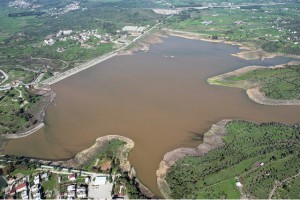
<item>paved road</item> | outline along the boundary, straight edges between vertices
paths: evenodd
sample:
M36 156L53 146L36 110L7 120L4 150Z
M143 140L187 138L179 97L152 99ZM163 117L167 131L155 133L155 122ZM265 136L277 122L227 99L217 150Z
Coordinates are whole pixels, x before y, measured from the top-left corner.
M169 15L164 21L160 22L157 23L152 27L139 36L135 38L130 42L125 45L125 46L118 49L105 55L99 57L85 63L79 66L75 67L60 74L52 77L48 79L41 82L42 84L47 85L51 85L77 73L79 72L95 65L111 58L118 54L121 51L125 49L140 39L144 36L148 34L154 29L164 22L166 20L174 15Z

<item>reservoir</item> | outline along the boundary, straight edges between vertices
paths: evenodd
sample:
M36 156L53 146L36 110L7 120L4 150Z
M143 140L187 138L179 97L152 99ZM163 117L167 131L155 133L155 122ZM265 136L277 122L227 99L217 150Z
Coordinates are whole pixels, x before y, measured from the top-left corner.
M212 43L175 37L163 38L163 43L152 45L149 52L137 52L132 55L118 56L108 60L59 82L51 87L58 94L52 105L48 108L46 118L46 126L37 132L25 138L11 140L4 150L5 154L19 155L56 160L71 158L78 152L91 146L98 137L110 134L122 135L131 139L135 142L135 146L130 155L130 162L135 167L139 179L155 193L159 194L156 183L156 171L164 153L179 147L196 147L200 141L194 138L197 133L203 133L209 129L211 125L223 119L232 118L249 120L259 122L273 122L295 123L300 121L300 106L264 106L251 101L247 96L244 90L240 89L207 85L207 78L250 65L260 65L267 66L286 63L293 59L278 57L271 59L248 61L229 55L240 51L238 47L221 43Z

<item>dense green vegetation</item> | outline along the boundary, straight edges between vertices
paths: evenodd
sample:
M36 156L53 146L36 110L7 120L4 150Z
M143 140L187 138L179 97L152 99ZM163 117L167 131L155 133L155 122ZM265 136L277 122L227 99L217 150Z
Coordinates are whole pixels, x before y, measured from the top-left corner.
M261 85L261 91L268 97L274 99L282 99L286 100L293 99L300 99L300 66L299 65L295 66L290 66L282 68L270 69L266 68L258 69L250 71L238 76L232 76L225 78L225 82L231 83L235 83L239 81L249 81L254 85L258 83Z
M120 147L121 148L125 143L126 142L119 140L115 139L107 141L102 147L101 145L101 149L97 154L92 156L92 158L88 161L87 161L83 167L83 169L90 170L100 171L101 173L101 164L104 162L111 162L111 168L110 166L108 170L115 171L119 166L119 161L117 157L117 153Z
M0 125L0 134L11 133L16 133L18 130L28 128L28 127L37 123L37 121L34 117L33 113L31 112L31 108L38 102L40 101L41 97L31 92L23 87L22 88L18 87L4 92L1 90L0 97L0 116L1 120Z
M129 177L128 173L121 173L121 175L117 177L115 186L118 188L118 186L123 185L125 185L126 189L126 193L128 194L130 200L131 199L145 199L147 198L140 190L138 186L140 184L137 182L135 176L133 179L129 178ZM117 191L116 193L118 193Z
M241 121L232 121L227 126L227 130L228 134L224 137L224 146L212 151L201 157L186 157L178 161L171 168L166 178L172 192L171 197L176 198L229 198L233 199L240 198L241 195L235 183L239 181L243 184L242 192L253 198L267 199L276 181L282 181L299 173L300 153L299 154L300 129L300 125L287 125L274 123L262 124L256 124L251 122ZM283 195L279 197L290 197L299 198L300 187L297 181L292 181L281 188L284 189L278 189L278 195Z
M298 176L290 181L283 183L282 187L277 190L274 196L275 198L280 199L299 199L300 193L299 189L300 187L300 177Z
M192 9L185 11L169 19L166 25L170 28L185 31L197 33L207 38L220 39L224 39L228 41L240 42L249 46L260 48L268 52L277 52L300 55L299 38L300 27L299 29L300 20L299 13L300 5L295 3L291 3L289 4L270 6L241 7L236 9L224 8L211 8L203 10Z

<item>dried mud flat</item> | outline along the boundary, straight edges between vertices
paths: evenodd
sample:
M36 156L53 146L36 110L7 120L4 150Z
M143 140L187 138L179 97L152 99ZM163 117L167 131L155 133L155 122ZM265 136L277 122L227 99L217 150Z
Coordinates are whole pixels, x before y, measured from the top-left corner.
M230 72L210 78L207 80L209 84L214 85L218 85L232 87L240 88L245 89L248 96L251 100L257 103L265 105L273 105L277 106L282 105L300 105L300 99L284 100L273 99L266 97L266 95L262 92L261 91L261 85L257 83L252 83L248 81L240 81L233 83L228 83L226 82L226 78L232 76L238 76L244 73L257 69L265 68L272 69L280 68L293 65L299 65L300 63L299 61L293 61L286 64L267 67L261 66L250 66L246 67Z
M135 52L140 51L148 52L152 44L162 43L163 42L161 38L161 37L165 37L165 36L159 33L154 33L156 34L152 34L145 36L144 37L141 41L137 41L134 45L134 46L126 50L124 50L118 53L118 55L131 55Z
M227 133L226 129L226 125L231 121L233 120L230 119L225 119L227 120L223 120L216 124L212 125L211 129L207 132L204 135L203 141L200 145L195 148L179 148L169 152L164 155L163 160L159 163L159 168L156 173L157 175L157 183L160 191L164 198L171 198L170 193L171 195L171 192L167 183L165 179L169 169L174 165L176 161L183 158L187 156L202 156L212 150L222 146L224 145L224 143L222 139Z

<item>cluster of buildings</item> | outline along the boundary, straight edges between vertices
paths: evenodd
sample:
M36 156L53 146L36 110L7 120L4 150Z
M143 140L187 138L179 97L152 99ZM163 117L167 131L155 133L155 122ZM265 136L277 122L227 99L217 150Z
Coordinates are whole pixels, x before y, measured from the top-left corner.
M3 190L4 197L7 199L11 198L14 199L31 199L38 200L48 198L55 196L56 198L63 199L84 199L91 198L110 199L112 198L113 182L108 180L108 175L104 174L99 174L95 173L85 172L79 176L77 176L77 173L70 173L63 170L59 172L57 171L48 171L35 172L30 175L17 174L18 179L14 176L6 178L7 185ZM50 181L54 184L52 189L48 189L44 187L44 182ZM57 173L57 176L52 175ZM51 169L48 167L45 169Z
M152 9L155 13L163 15L169 15L178 14L182 11L179 9Z
M68 185L66 191L63 195L65 195L61 197L64 198L71 199L80 198L86 198L88 197L87 193L88 193L87 187L86 185L70 184L72 185Z
M46 45L51 46L55 43L55 40L51 38L47 39L45 39L44 42Z
M27 2L24 0L17 0L13 1L9 1L8 5L9 7L20 8L29 8L33 5L31 3Z
M4 192L7 198L28 199L34 199L38 200L43 198L42 182L44 181L48 181L49 179L50 173L46 172L42 173L38 173L32 177L34 178L32 179L31 180L30 176L25 176L17 178L10 177L7 182L8 186L4 189Z
M281 32L285 33L286 37L286 42L289 41L295 42L294 43L295 45L299 44L299 34L296 30L292 30L292 27L288 25L292 23L293 22L284 19L280 17L277 17L275 21L273 23L275 24L271 27L276 29L280 32ZM288 27L290 28L285 28Z
M78 2L74 2L72 3L67 5L63 8L53 8L49 10L51 12L47 13L51 16L53 16L62 15L68 13L68 12L80 9L80 3Z
M113 38L110 34L102 34L104 35L99 34L97 29L92 29L94 30L85 30L81 31L73 32L73 30L61 30L55 35L49 35L45 38L44 43L49 46L53 45L57 40L60 41L74 40L80 43L81 44L83 44L93 37L99 40L100 41L96 44L98 45L102 43L108 43L112 42ZM62 48L58 48L57 51L58 52L62 52L66 49Z
M146 28L147 27L141 26L126 26L122 28L123 33L124 32L127 32L132 35L138 35L143 34Z

